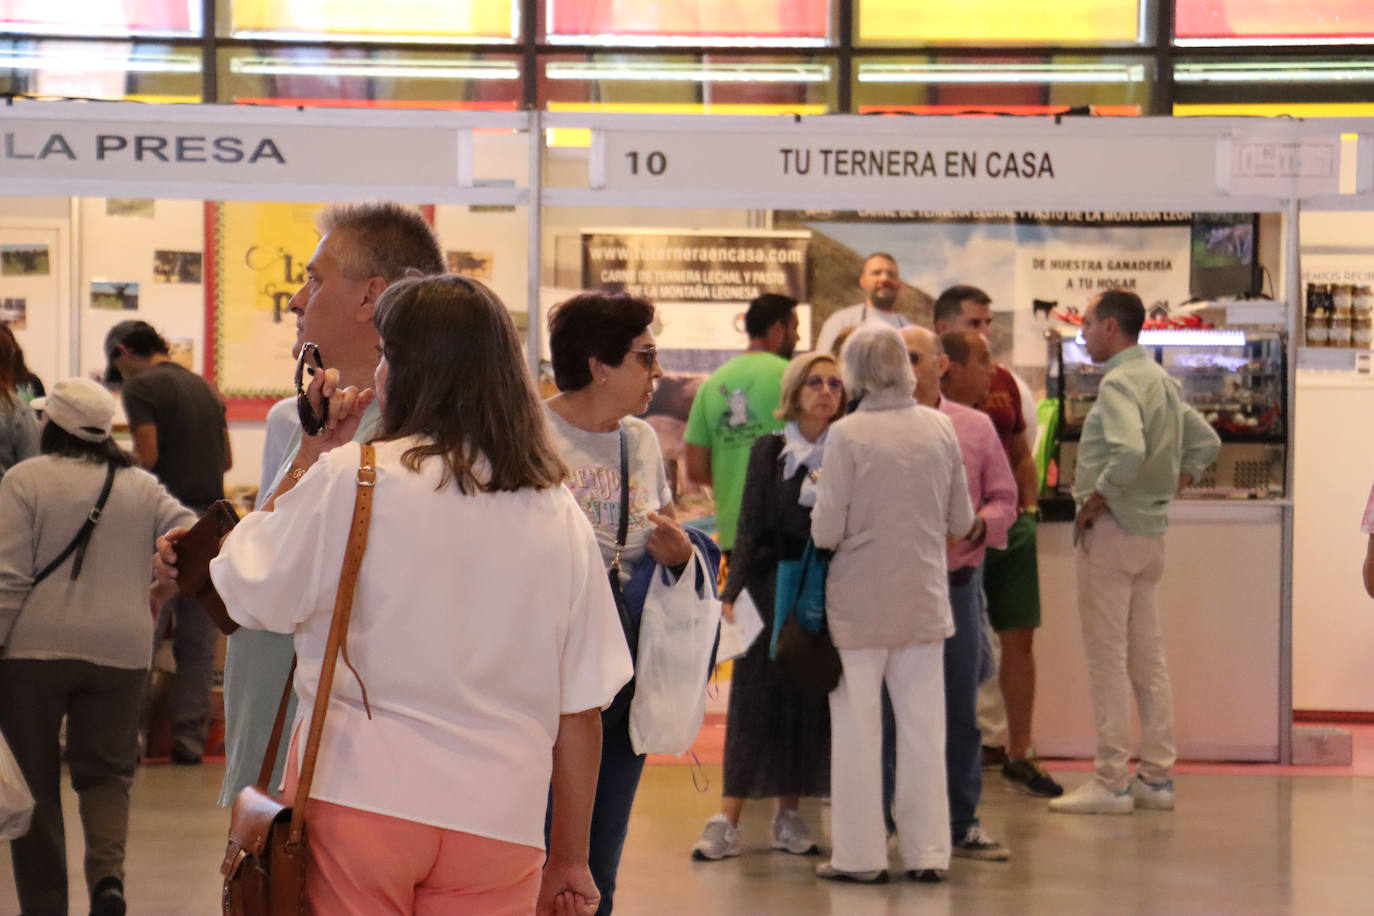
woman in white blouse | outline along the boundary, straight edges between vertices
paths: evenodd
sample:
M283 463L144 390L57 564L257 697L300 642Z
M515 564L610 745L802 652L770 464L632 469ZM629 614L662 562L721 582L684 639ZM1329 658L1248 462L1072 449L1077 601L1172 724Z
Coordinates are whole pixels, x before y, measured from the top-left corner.
M562 482L567 471L554 448L510 318L502 303L479 282L449 275L399 281L379 299L375 321L383 344L374 387L382 406L371 527L348 635L349 655L370 699L370 720L359 684L342 666L335 681L307 815L311 839L307 889L314 912L324 914L591 914L600 901L587 867L587 835L599 756L600 711L631 676L631 665L593 531ZM232 617L246 627L295 633L298 710L288 796L317 685L354 500L360 446L349 441L373 391L338 390L332 369L311 385L330 399L330 426L319 436L305 437L296 462L303 472L285 475L272 511L252 513L226 540L211 573ZM552 840L544 863L544 823L550 782L554 788Z
M945 767L944 640L954 633L946 570L947 537L980 537L981 524L971 506L960 450L951 421L938 411L918 405L913 398L914 380L905 343L894 329L864 325L847 339L840 358L846 389L859 395L858 409L829 427L811 529L817 547L834 550L826 586L827 623L844 671L830 698L831 727L832 858L817 868L818 877L872 883L887 882L888 851L882 813L880 693L887 685L897 722L897 778L893 812L903 864L915 881L940 881L951 854Z

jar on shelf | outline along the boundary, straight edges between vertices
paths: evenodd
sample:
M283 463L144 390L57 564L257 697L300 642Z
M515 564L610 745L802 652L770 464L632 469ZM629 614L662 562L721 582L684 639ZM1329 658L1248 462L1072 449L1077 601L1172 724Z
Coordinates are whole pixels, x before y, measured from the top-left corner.
M1326 347L1330 340L1330 296L1329 287L1324 284L1308 284L1306 292L1305 341L1308 347Z
M1359 349L1368 349L1374 346L1374 292L1369 285L1361 285L1354 287L1352 298L1352 345Z

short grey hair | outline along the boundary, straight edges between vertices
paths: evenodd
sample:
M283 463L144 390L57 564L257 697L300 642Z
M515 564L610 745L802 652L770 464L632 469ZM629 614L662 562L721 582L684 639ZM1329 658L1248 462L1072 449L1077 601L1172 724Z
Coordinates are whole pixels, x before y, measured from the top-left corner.
M862 325L850 335L841 352L842 374L848 393L852 396L891 389L909 395L916 385L905 342L896 329L880 324Z
M321 234L334 237L333 253L346 277L352 280L365 280L378 276L392 284L414 270L422 275L436 275L445 272L443 255L434 231L418 210L392 201L372 201L363 203L333 204L316 215L316 224Z

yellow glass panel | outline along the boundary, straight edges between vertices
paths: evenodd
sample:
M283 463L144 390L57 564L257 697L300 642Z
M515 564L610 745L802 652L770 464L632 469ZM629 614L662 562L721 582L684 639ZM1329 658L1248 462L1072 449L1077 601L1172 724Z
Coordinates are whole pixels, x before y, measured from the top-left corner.
M297 0L232 0L232 34L292 33L378 36L383 37L423 37L430 40L479 37L513 38L512 0L396 0L383 4L370 0L314 0L308 3Z
M585 112L608 113L665 114L759 115L795 114L804 115L815 115L828 113L825 104L707 104L693 103L672 104L632 103L557 102L550 102L547 107L550 112ZM546 131L546 145L561 147L588 147L591 143L591 131L587 129L567 128L557 128Z
M1259 103L1255 104L1175 104L1173 110L1174 116L1244 116L1277 117L1284 116L1310 118L1319 117L1363 117L1374 116L1374 103Z
M1005 42L1067 44L1090 42L1137 42L1139 35L1139 0L1056 0L1046 3L1028 3L1023 0L858 0L859 42L889 44L916 42L1000 43Z

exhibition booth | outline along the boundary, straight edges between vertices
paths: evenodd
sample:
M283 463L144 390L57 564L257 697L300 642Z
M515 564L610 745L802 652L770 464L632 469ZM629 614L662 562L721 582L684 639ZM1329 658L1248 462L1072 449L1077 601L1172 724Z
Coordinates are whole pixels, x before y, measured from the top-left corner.
M915 321L928 320L931 298L947 285L972 282L993 294L995 351L1042 392L1066 394L1063 330L1097 290L1118 284L1136 289L1162 324L1187 300L1262 293L1271 298L1217 303L1200 312L1223 336L1158 339L1198 392L1213 378L1210 403L1235 457L1172 509L1162 594L1181 753L1186 759L1288 761L1292 708L1317 708L1294 691L1295 596L1326 606L1309 663L1329 673L1355 625L1334 618L1363 610L1332 583L1358 584L1358 557L1343 565L1367 487L1359 419L1374 406L1367 347L1302 347L1307 283L1358 286L1374 274L1374 193L1374 123L1118 118L1027 119L647 116L576 114L293 110L270 108L16 102L1 109L5 142L0 184L0 320L11 322L33 369L44 381L101 370L106 329L131 316L149 321L227 397L236 462L229 484L256 487L265 409L290 391L294 321L284 308L317 241L310 216L324 202L387 197L420 206L434 224L452 269L486 281L517 315L536 372L546 351L541 328L548 307L587 285L620 285L657 302L665 379L649 411L687 517L710 509L676 469L686 408L702 376L744 345L741 305L760 292L785 292L803 301L803 341L833 309L859 301L857 266L869 251L891 251L906 283L898 306ZM1070 524L1045 520L1039 528L1044 627L1036 642L1040 671L1035 741L1042 756L1092 756L1091 718L1075 608ZM1320 709L1374 709L1374 698L1334 699L1354 678L1325 686Z

